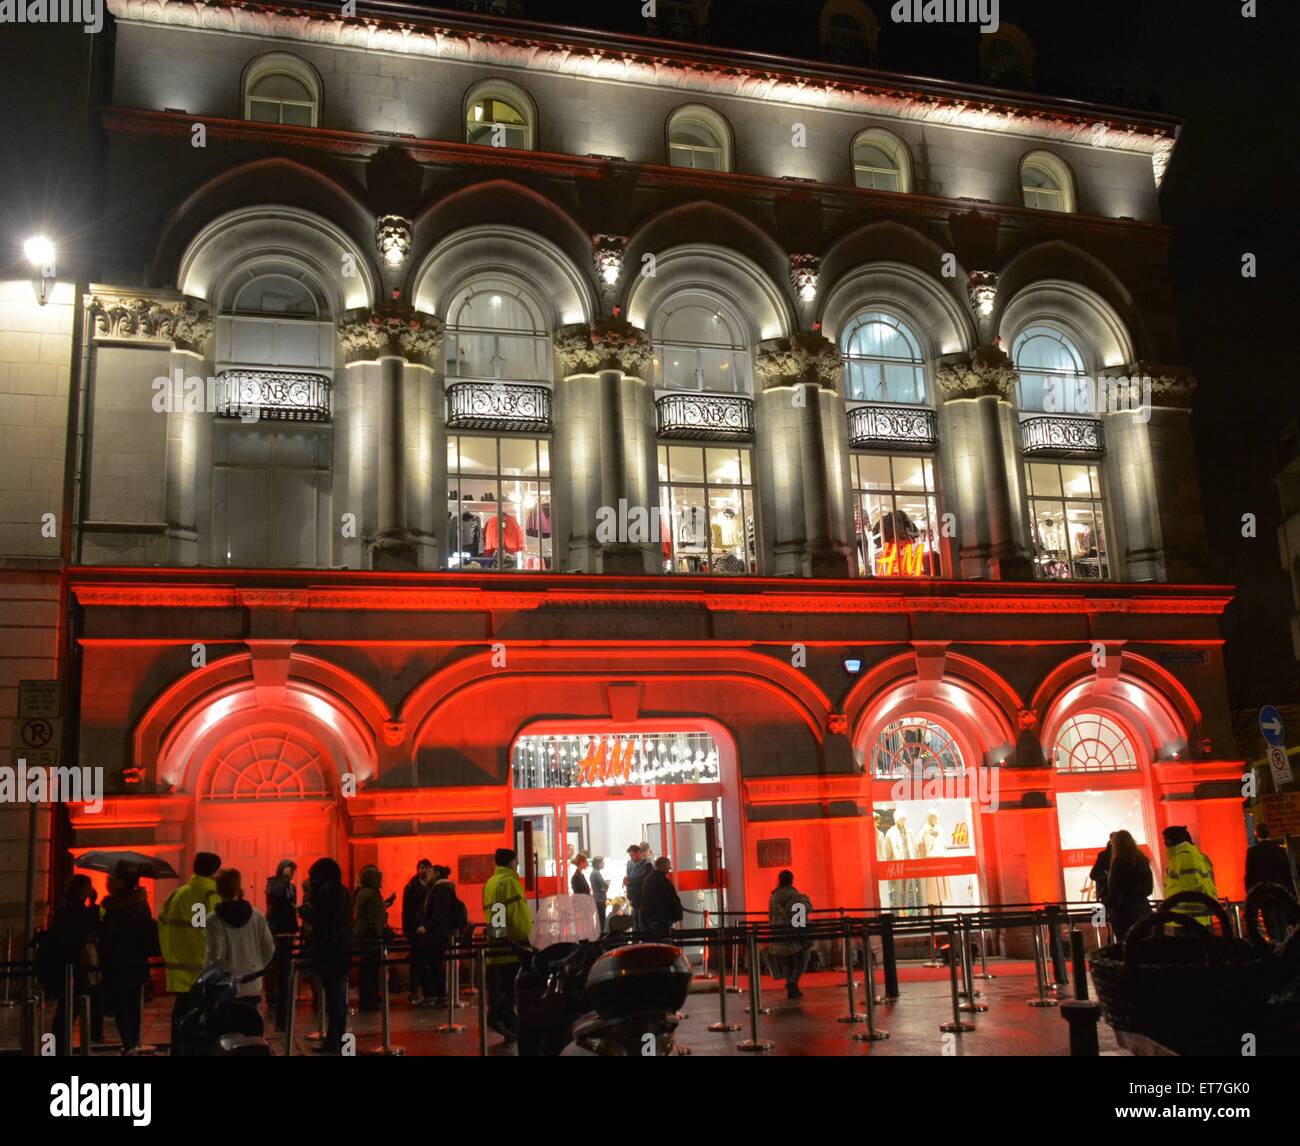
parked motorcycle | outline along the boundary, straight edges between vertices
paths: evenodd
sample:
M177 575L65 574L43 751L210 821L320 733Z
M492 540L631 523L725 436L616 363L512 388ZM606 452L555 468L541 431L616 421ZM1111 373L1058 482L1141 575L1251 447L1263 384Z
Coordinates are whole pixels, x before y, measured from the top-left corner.
M194 1057L270 1057L270 1047L264 1036L263 1019L255 1006L238 998L239 984L262 977L264 970L237 979L229 965L222 961L213 961L204 968L186 995L176 1024L177 1040L171 1051L173 1056Z

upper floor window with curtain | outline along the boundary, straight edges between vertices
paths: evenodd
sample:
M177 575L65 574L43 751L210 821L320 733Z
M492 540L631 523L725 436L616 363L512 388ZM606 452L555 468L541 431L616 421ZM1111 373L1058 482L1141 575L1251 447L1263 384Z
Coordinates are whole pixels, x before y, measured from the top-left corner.
M1012 356L1018 372L1017 399L1021 411L1094 415L1091 387L1083 355L1074 340L1065 332L1047 324L1036 324L1025 328L1014 340Z
M670 118L668 126L668 161L673 166L710 171L728 171L732 169L730 131L723 117L707 107L693 105L677 109Z
M550 332L537 301L520 285L505 279L488 278L479 280L463 289L454 299L448 311L445 343L447 356L447 377L524 381L550 381Z
M924 364L918 339L901 319L881 311L868 311L859 315L848 325L842 338L848 399L853 400L920 404L926 402Z
M674 300L664 307L654 328L656 383L660 388L747 394L749 390L749 352L738 316L718 300L701 295L687 295Z
M526 95L519 89L502 81L486 81L471 92L466 105L466 141L472 144L519 149L532 149L534 136L533 111Z
M319 122L320 82L314 70L303 61L287 53L271 53L253 61L244 74L245 118L257 122L314 127Z

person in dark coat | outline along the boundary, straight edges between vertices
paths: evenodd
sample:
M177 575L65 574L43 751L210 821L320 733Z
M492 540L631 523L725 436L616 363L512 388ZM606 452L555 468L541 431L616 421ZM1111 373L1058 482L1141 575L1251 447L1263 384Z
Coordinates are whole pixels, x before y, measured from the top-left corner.
M645 858L641 845L630 845L627 850L629 858L624 881L628 902L632 910L634 929L642 930L644 925L641 914L641 904L644 885L653 868L651 862Z
M382 945L389 937L386 908L382 895L382 872L374 865L367 864L361 869L358 887L354 897L354 918L353 933L356 949L360 956L359 985L360 998L359 1007L360 1012L375 1012L381 1009L380 977L382 968Z
M320 977L326 999L327 1029L325 1041L315 1053L340 1054L346 1026L348 1002L348 974L352 948L352 900L342 881L342 873L337 861L322 857L309 868L304 905L300 909L300 915L306 927L305 953L315 973Z
M98 979L98 972L91 969L98 963L98 951L95 945L99 922L99 913L96 905L97 895L89 875L77 873L67 879L63 894L55 908L38 957L41 965L41 981L47 998L58 1000L53 1026L58 1054L71 1054L71 1048L62 1047L65 1006L73 1005L64 999L66 966L70 964L74 967L74 991L77 996L88 994L92 1001L92 1041L102 1041L103 1010L99 985L90 983L92 978Z
M299 929L297 909L297 888L293 881L296 873L296 863L288 858L277 863L276 874L266 882L266 919L275 940L276 952L265 979L268 1004L275 1016L276 1030L284 1029L287 1017L292 968L293 944Z
M1110 833L1107 846L1099 852L1089 872L1088 878L1092 881L1095 887L1095 898L1097 902L1105 902L1107 891L1108 870L1111 858L1111 847L1116 833Z
M412 1007L432 1005L437 993L432 969L429 962L430 952L419 933L426 907L426 902L435 881L435 868L431 861L426 858L419 860L416 873L405 885L402 895L401 924L403 933L411 944L411 1003Z
M592 873L590 881L596 908L600 933L604 933L605 927L609 882L603 873L604 857L596 856L592 862Z
M680 922L684 913L677 891L670 878L671 864L667 857L660 856L654 861L653 870L645 879L641 894L641 906L642 930L651 938L663 940L667 939L674 924Z
M1150 899L1154 887L1151 865L1129 832L1122 830L1112 834L1104 905L1114 940L1121 943L1129 931L1138 921L1151 912Z
M450 870L444 867L435 867L437 877L426 899L426 905L421 921L421 939L426 948L434 991L433 1006L446 1006L448 1001L447 992L446 953L464 934L468 927L467 909L456 893L455 885L450 878Z
M134 1054L140 1046L141 1020L141 990L148 979L148 959L161 954L157 925L144 890L139 887L139 872L124 861L118 863L108 880L108 895L102 900L99 933L99 946L106 1005L114 1019L125 1055Z
M1245 870L1245 885L1248 894L1255 886L1264 883L1279 884L1295 897L1296 889L1291 864L1286 850L1271 839L1271 834L1267 825L1259 824L1255 830L1256 843L1247 850ZM1270 902L1262 907L1265 926L1270 938L1278 944L1285 939L1291 922L1284 906Z

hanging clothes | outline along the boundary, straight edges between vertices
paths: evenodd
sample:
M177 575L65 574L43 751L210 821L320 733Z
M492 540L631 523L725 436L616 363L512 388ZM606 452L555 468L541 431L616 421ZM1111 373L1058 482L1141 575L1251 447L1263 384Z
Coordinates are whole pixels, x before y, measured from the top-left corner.
M471 556L478 556L482 554L482 530L479 518L475 513L467 511L460 516L460 542L458 552L465 553Z
M523 549L525 545L524 534L513 514L506 513L501 517L493 516L489 518L483 532L482 551L486 556L492 556L500 547L507 555L512 555Z
M525 529L528 536L533 537L549 537L551 533L550 512L550 504L548 500L529 510L526 520Z

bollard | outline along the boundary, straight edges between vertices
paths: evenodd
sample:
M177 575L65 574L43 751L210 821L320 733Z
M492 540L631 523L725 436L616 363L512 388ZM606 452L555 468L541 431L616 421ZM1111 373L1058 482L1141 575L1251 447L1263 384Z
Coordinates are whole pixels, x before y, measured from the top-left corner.
M881 927L884 997L883 1001L890 1002L896 1001L900 996L897 969L896 952L893 927L894 921L892 914L886 912L880 916Z
M391 1021L388 949L386 944L380 944L381 1004L381 1023L382 1045L366 1053L370 1055L398 1057L405 1054L404 1048L391 1046Z
M976 996L980 994L974 987L973 962L971 953L970 920L968 914L961 917L961 935L960 952L962 963L962 974L965 987L966 1001L959 1007L963 1012L974 1013L985 1012L989 1009L986 1004L976 1001Z
M1036 917L1031 929L1033 937L1035 960L1035 967L1039 999L1027 1001L1030 1007L1052 1007L1058 1005L1056 1000L1046 998L1046 977L1045 958L1041 931Z
M480 948L475 953L474 957L475 975L478 986L478 1004L479 1050L480 1056L486 1057L488 1053L487 1022L487 994L485 968L486 948Z
M292 963L292 955L290 955L291 965L291 971L288 984L290 995L287 1003L284 1033L286 1057L291 1057L294 1053L294 1032L297 998L300 985L300 971L297 965Z
M764 1053L773 1049L774 1043L760 1039L759 1016L762 1012L761 999L761 984L758 966L758 945L756 932L751 930L749 936L749 988L751 999L750 1007L751 1025L751 1038L736 1045L738 1050L748 1052Z
M872 951L868 926L864 920L861 932L864 966L864 975L867 1030L853 1033L852 1038L856 1041L878 1041L888 1039L890 1033L876 1028L874 1019L875 997L875 983L874 956Z
M1075 992L1075 999L1079 1001L1085 1001L1089 998L1083 935L1081 931L1072 928L1070 932L1071 953L1073 968Z
M843 958L846 970L846 983L848 998L848 1013L837 1018L836 1022L854 1024L866 1021L866 1017L858 1013L856 1008L855 987L853 975L851 947L847 928L842 941Z
M984 925L984 915L981 911L978 915L980 924L979 931L981 942L981 970L976 977L989 981L995 977L988 969L988 932Z
M71 964L66 964L63 987L62 1006L62 1028L58 1033L60 1039L59 1054L63 1056L71 1056L73 1052L73 1011L75 1003L75 967Z
M87 994L77 998L80 1047L80 1056L89 1057L92 1052L91 1009L91 999Z
M957 949L956 938L954 930L951 923L948 927L948 943L950 954L949 960L951 1001L952 1009L952 1021L940 1025L939 1029L944 1032L960 1033L972 1032L976 1029L974 1024L962 1020L959 1007L956 957L955 953Z
M733 1032L741 1029L740 1025L728 1021L727 1014L726 953L726 944L723 929L721 924L718 929L718 940L722 945L722 952L718 961L719 971L718 979L719 1013L719 1019L716 1023L709 1025L707 1029L712 1032Z
M937 957L936 921L937 905L929 905L929 958L920 965L924 967L931 968L942 966Z
M436 1028L438 1034L459 1034L465 1032L465 1026L455 1023L455 1012L459 991L459 958L457 957L445 958L445 969L447 996L447 1018L444 1024Z
M1099 1057L1098 1027L1100 1016L1100 1005L1093 1001L1076 999L1064 1001L1061 1006L1061 1015L1069 1023L1070 1056L1075 1057Z

